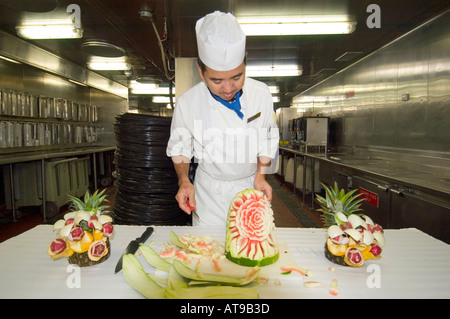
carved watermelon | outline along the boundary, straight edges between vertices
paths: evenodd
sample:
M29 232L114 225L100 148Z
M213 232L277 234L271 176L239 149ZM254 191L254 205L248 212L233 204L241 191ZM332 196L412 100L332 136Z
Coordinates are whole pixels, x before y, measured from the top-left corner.
M254 189L247 189L237 194L231 202L228 213L227 222L225 250L227 259L241 265L250 266L265 266L276 262L279 256L279 252L275 240L274 231L275 227L274 223L273 212L270 203L262 192Z

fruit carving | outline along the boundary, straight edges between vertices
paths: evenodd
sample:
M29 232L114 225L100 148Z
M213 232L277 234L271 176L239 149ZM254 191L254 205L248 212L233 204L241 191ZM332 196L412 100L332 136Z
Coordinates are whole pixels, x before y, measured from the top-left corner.
M107 259L110 253L110 247L109 238L113 233L114 228L112 224L112 218L106 214L108 206L101 204L106 201L105 189L99 193L97 189L92 195L87 191L82 202L79 198L71 197L71 201L70 212L66 213L63 219L58 220L53 226L53 231L57 232L57 238L51 242L47 252L53 260L63 257L68 257L69 263L81 266L90 266L101 262Z
M232 201L229 208L227 220L225 248L226 258L238 264L246 266L265 266L276 262L279 256L279 252L275 240L274 231L275 227L272 208L270 203L262 192L254 189L248 189L238 193Z
M371 218L363 214L354 214L362 209L358 208L363 199L359 198L360 194L354 195L356 189L346 193L343 189L339 190L336 182L333 188L329 188L322 184L325 190L326 198L316 195L321 207L317 210L323 212L322 219L326 228L327 226L327 238L324 249L326 258L334 263L345 266L360 267L364 264L365 260L381 258L382 249L385 243L384 232L381 226L373 222Z

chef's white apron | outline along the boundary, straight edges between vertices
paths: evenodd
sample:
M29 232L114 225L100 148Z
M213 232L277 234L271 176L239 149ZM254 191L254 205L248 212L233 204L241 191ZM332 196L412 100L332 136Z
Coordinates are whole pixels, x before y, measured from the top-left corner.
M195 198L196 200L196 214L193 214L192 219L193 226L226 226L227 215L230 203L236 194L243 190L253 188L255 175L241 179L232 181L226 181L214 179L200 168L197 168L194 184L196 192Z

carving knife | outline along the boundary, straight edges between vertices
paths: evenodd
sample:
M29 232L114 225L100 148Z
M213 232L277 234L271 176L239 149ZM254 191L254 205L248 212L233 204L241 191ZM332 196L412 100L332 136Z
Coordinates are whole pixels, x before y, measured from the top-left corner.
M117 264L115 268L115 274L117 274L122 268L123 255L126 254L134 254L138 249L140 244L143 243L150 237L154 230L153 227L148 227L143 234L139 237L131 241L128 245L124 251Z

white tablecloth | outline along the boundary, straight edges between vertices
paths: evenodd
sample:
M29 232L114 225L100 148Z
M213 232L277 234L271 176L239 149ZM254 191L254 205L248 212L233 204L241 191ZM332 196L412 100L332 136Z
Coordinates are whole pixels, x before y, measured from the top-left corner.
M276 232L277 238L286 243L290 254L297 265L312 271L313 277L305 278L296 273L269 279L269 283L254 285L262 298L450 298L450 246L427 235L417 229L385 230L386 245L380 260L369 260L360 269L335 265L333 271L328 270L332 263L325 258L323 250L326 236L324 229L278 228ZM0 298L143 298L125 280L122 272L114 275L114 268L120 256L130 240L140 236L145 226L116 226L115 234L111 242L111 256L103 263L90 267L80 268L69 265L66 259L54 261L46 254L50 242L55 238L50 225L40 225L16 237L10 239L0 244ZM178 234L189 234L208 235L218 240L223 241L225 230L214 228L192 227L155 227L155 232L146 243L157 249L165 242L169 241L169 231L173 230ZM333 296L328 293L329 284L334 279L338 280L339 296ZM310 280L321 282L323 286L319 288L305 288L302 282ZM138 256L145 266L146 263L142 256Z

